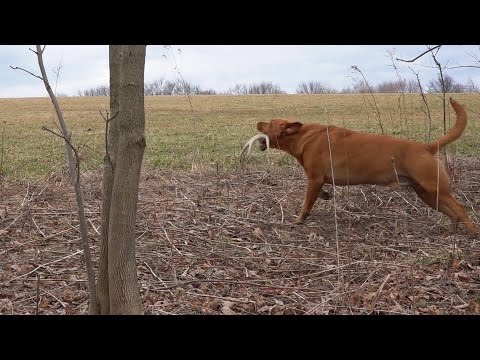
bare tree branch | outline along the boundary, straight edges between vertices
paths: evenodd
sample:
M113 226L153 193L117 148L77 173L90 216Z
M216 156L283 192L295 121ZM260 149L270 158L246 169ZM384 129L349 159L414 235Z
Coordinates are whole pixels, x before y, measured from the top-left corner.
M20 67L16 67L15 65L15 67L10 65L10 67L14 70L21 70L41 80L45 82L45 80L41 77L37 75L36 75L29 71L25 69Z
M426 114L429 120L428 137L428 142L430 142L431 136L432 121L431 116L430 110L427 102L423 88L420 81L419 74L415 72L412 68L409 67L410 69L416 76L421 96L426 108Z
M114 171L114 168L113 163L109 154L108 147L108 126L110 121L111 121L118 115L119 111L117 110L115 114L110 118L108 116L108 111L106 111L106 115L105 117L101 111L99 111L102 117L105 121L105 147L107 160L108 160L113 171Z
M437 60L436 55L438 52L438 50L435 54L432 50L431 55L438 69L439 73L439 79L441 83L442 89L442 100L443 114L443 118L444 136L447 132L446 121L446 91L445 80L443 72L444 68L443 69L439 61ZM444 160L446 168L448 169L447 147L443 147L443 151L445 158ZM437 209L438 207L438 192L437 194ZM434 50L434 48L430 48L428 49ZM437 182L437 186L438 188L438 184Z
M410 63L415 61L429 52L430 52L436 49L441 47L443 45L438 45L432 48L429 48L428 50L411 60L406 60L398 58L395 59L398 61L400 61Z
M446 67L444 68L449 69L466 68L480 68L480 66L478 65L460 65L458 66Z
M465 107L465 109L477 115L480 115L480 113L476 111L472 110L469 108Z
M466 50L464 50L467 55L468 55L472 58L477 62L480 62L480 58L477 55ZM479 45L479 49L480 51L480 47Z
M111 117L109 119L108 115L108 111L106 111L106 115L105 117L101 111L100 109L100 114L102 117L106 122L110 122L112 120L118 115L119 111L117 110L115 114Z
M77 149L76 149L67 137L62 134L57 133L54 131L45 127L46 126L42 126L42 130L44 130L53 134L65 140L66 142L70 147L73 151L76 159L76 181L79 182L80 180L80 170L79 168L80 160Z
M409 127L407 123L406 109L405 94L405 87L406 85L405 79L402 79L402 78L399 71L394 59L394 51L388 51L387 49L387 52L392 64L392 66L396 72L399 83L400 84L405 84L401 88L401 94L403 102L403 112L405 125L405 129L407 129L407 137L409 137L409 130L408 132ZM402 110L400 100L398 97L400 116L400 120L402 115Z
M55 84L55 88L54 93L56 97L57 95L57 90L58 80L60 76L60 72L62 68L63 67L61 63L61 58L59 64L56 69L53 69L54 74L56 75Z
M99 309L95 280L95 275L92 262L85 216L82 191L80 183L80 178L79 159L77 151L70 141L70 136L58 101L49 83L44 64L42 55L46 46L36 45L36 51L30 50L36 54L38 63L42 76L42 78L24 69L18 68L42 80L54 107L61 127L61 135L44 127L44 129L65 140L67 155L70 173L70 179L75 190L78 214L80 225L80 230L87 273L89 287L90 303L89 313L93 314L97 314ZM10 66L14 69L17 68Z
M350 67L359 73L361 73L360 74L364 80L364 82L368 89L373 100L376 111L375 112L376 115L379 123L382 134L385 134L383 127L383 125L381 121L380 112L378 108L374 94L372 89L363 73L358 66L354 65Z

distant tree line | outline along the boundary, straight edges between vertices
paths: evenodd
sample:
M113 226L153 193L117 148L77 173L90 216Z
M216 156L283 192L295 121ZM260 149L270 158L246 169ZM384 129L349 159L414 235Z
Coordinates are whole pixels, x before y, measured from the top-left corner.
M366 81L360 81L356 83L351 87L345 88L340 91L334 89L317 82L302 83L297 90L297 93L309 93L313 94L318 93L368 93L371 91L374 93L420 93L420 88L417 80L412 79L408 80L404 80L384 81L374 86L370 85L370 89ZM443 80L439 77L429 82L427 87L423 86L424 90L433 93L442 93L444 88L446 93L478 92L479 89L471 78L466 84L457 83L449 74L444 74Z
M110 94L110 90L108 86L102 86L104 85L94 88L88 89L81 91L80 89L77 93L78 96L109 96Z
M214 95L216 94L215 90L209 89L202 89L200 86L191 84L182 80L172 81L161 79L150 82L145 82L144 87L144 92L145 96L166 95ZM108 86L99 86L97 87L78 91L77 96L109 96L110 94Z
M212 89L202 89L200 86L191 84L182 80L172 81L160 79L145 84L145 96L166 95L216 95L216 91Z
M271 82L262 82L246 84L237 84L224 92L218 92L212 89L203 89L199 86L181 80L171 81L163 79L160 79L145 83L145 96L166 95L236 95L263 94L283 94L287 93L280 86ZM360 81L349 87L338 90L327 84L320 81L315 81L303 82L298 85L296 91L297 94L324 94L347 93L367 93L371 91L375 93L419 93L420 89L417 80L411 79L407 80L384 81L376 85L369 85L364 81ZM443 79L439 78L430 81L426 87L422 86L425 91L438 93L444 90L446 93L479 92L479 88L470 78L467 83L463 84L456 82L449 74L444 74ZM109 96L109 86L99 86L97 87L76 92L78 96Z
M260 83L242 84L237 84L233 87L229 88L226 92L226 94L235 95L259 94L285 94L286 92L281 89L280 86L271 82L258 82Z

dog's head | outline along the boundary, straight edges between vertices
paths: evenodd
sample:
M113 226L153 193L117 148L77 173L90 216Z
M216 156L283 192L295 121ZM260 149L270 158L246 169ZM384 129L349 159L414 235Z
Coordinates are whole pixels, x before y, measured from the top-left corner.
M293 139L293 135L297 134L300 130L303 124L299 122L295 122L283 119L274 119L269 122L257 122L257 130L265 134L269 137L270 142L270 146L277 149L284 150L288 149L288 145ZM259 140L260 146L260 150L263 151L267 148L265 139L261 138Z

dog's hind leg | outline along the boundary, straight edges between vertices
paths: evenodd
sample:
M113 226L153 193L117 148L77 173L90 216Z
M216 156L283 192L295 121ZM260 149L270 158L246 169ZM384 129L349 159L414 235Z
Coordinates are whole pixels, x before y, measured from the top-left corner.
M324 198L324 192L322 188L325 182L316 180L310 179L309 178L306 196L302 208L301 213L295 221L297 224L302 222L308 216L320 193L322 190L322 198Z
M468 216L463 206L456 200L452 196L450 192L449 179L447 172L442 162L428 156L424 156L408 163L409 172L409 176L413 181L413 188L422 200L434 209L437 209L449 217L452 221L451 230L456 231L459 222L463 223L471 236L476 236L478 233L476 226Z
M453 198L449 192L444 193L440 193L439 200L445 208L446 207L456 214L455 215L457 220L455 224L452 217L453 230L456 230L456 226L459 222L463 223L466 228L468 232L472 237L478 235L478 230L476 226L469 217L466 212L464 208L457 200Z
M414 190L421 199L428 205L435 210L440 211L446 215L451 219L452 223L450 228L452 232L456 232L458 224L458 218L455 212L448 207L446 207L438 198L438 205L437 202L436 190L435 193L428 192L422 187L416 183L412 184Z
M450 195L448 189L443 188L439 188L438 205L438 211L440 211L450 218L452 223L450 228L452 232L457 232L458 222L462 222L471 236L476 236L478 233L476 226L467 215L462 205ZM437 209L437 192L435 188L433 191L427 191L420 185L414 182L413 187L418 196L427 204L434 209Z

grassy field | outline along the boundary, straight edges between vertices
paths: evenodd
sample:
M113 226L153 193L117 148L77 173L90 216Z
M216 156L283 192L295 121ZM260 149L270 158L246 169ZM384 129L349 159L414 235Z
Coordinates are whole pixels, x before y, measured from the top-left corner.
M256 133L255 122L277 117L293 118L304 123L316 122L349 127L356 130L380 133L379 119L375 115L371 95L351 94L333 95L261 95L239 96L196 96L191 98L192 110L188 98L183 96L159 96L145 98L147 146L144 161L145 165L159 168L205 170L220 168L222 170L232 169L239 165L239 151L246 140ZM42 125L55 129L53 108L49 98L28 98L24 99L0 99L0 132L2 136L1 145L0 171L10 179L41 178L59 170L64 163L64 146L61 140L42 130ZM73 134L73 141L80 149L83 169L101 167L104 151L104 122L98 110L108 110L108 98L71 97L59 99L64 115ZM418 94L402 97L396 94L375 94L375 100L379 109L381 121L386 134L424 141L428 138L428 118L421 109L421 98ZM449 147L449 151L464 154L476 154L480 152L480 95L455 94L454 98L467 107L469 116L468 126L462 137ZM432 140L443 134L443 122L440 97L430 94L428 98L432 119L431 132ZM268 163L289 164L293 162L292 158L276 150L264 155L255 149L249 161L260 165ZM453 124L452 108L448 106L447 123Z

